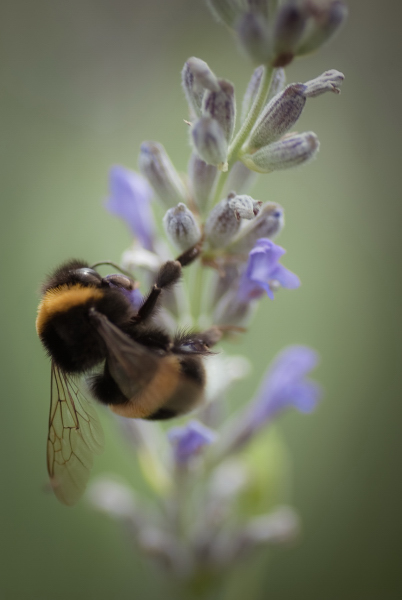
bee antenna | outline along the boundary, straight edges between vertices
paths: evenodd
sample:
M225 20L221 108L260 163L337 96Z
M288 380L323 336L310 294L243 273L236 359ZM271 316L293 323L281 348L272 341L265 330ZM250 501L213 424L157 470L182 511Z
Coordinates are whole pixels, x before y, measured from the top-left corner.
M122 268L118 265L115 263L111 261L102 261L94 264L89 268L94 269L99 266L106 265L112 266L123 274L127 276L131 279L133 279L133 275L128 271Z

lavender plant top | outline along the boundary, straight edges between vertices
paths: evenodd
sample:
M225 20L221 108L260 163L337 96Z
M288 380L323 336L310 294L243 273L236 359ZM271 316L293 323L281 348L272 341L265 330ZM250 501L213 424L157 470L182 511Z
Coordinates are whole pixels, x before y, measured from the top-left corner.
M206 62L193 56L186 61L182 73L182 85L189 113L182 113L189 128L191 151L187 177L182 175L183 166L176 168L164 147L155 140L142 143L138 160L141 175L120 166L110 171L110 196L106 208L126 221L133 235L132 245L123 253L123 267L139 275L146 286L152 285L161 263L184 252L198 251L198 260L188 267L182 281L162 296L156 325L166 332L206 330L214 340L239 338L245 328L251 328L256 307L266 296L273 301L279 289L298 290L301 279L281 263L286 250L272 240L283 231L285 198L281 197L279 205L268 197L256 198L249 193L257 173L264 176L305 164L317 157L320 142L314 131L292 132L306 104L329 92L338 97L345 76L333 68L306 82L285 83L285 68L295 58L317 50L337 33L346 17L346 7L338 0L318 4L310 1L241 3L236 0L207 0L216 19L232 30L244 55L252 62L254 71L238 112L235 85L215 74ZM203 590L210 592L216 581L236 563L261 546L279 544L294 538L299 526L292 508L266 505L265 512L256 518L253 505L245 503L253 484L264 497L264 476L255 482L245 459L250 447L266 448L275 455L275 465L279 452L269 427L279 414L292 407L305 414L313 411L322 395L321 387L308 377L319 361L316 350L297 344L281 351L268 369L259 388L234 415L224 406L231 385L247 373L245 358L226 355L221 351L204 358L206 377L203 406L190 419L169 429L155 422L119 420L123 432L134 448L144 475L159 500L154 507L126 485L106 477L90 489L90 500L96 507L126 525L141 550L186 586L186 597L191 598ZM188 351L195 352L189 333ZM271 479L283 483L283 473ZM268 330L268 325L259 320L259 328ZM293 302L298 302L298 293L294 291Z

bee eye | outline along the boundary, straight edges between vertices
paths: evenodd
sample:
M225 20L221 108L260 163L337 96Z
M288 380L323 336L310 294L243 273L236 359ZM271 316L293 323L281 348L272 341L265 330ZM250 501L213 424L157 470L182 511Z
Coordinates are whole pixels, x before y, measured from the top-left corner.
M115 286L126 289L127 290L133 290L134 288L134 282L128 277L124 275L120 274L112 274L114 275L109 275L104 278L104 281L113 286Z
M87 285L99 285L102 280L101 276L96 271L92 269L87 267L82 268L71 271L71 275L74 280Z
M180 351L184 352L195 353L205 353L208 349L206 345L202 342L198 340L188 340L187 342L180 345Z

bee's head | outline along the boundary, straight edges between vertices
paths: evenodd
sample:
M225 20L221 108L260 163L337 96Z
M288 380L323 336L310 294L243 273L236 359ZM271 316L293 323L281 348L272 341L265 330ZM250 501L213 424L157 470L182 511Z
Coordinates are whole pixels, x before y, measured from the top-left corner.
M69 279L64 283L79 284L86 286L97 287L101 287L103 281L101 276L98 272L93 269L89 267L80 267L82 268L73 269L69 271L66 279Z

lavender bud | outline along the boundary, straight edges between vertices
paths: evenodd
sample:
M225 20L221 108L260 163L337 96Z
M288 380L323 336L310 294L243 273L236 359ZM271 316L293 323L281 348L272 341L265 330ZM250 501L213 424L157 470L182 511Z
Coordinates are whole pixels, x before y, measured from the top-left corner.
M236 195L231 197L228 196L229 199L228 203L230 208L233 210L237 220L240 220L241 218L249 220L254 219L254 217L258 215L262 202L254 200L253 198L247 195Z
M290 84L285 90L274 97L263 110L254 127L246 144L246 151L251 152L262 147L267 145L283 136L297 121L304 107L306 101L303 84Z
M139 168L141 172L147 179L163 204L166 206L173 206L180 201L186 202L186 193L184 185L169 158L164 148L161 144L154 142L143 142L140 147L139 164Z
M102 477L92 483L89 488L86 495L89 502L97 509L115 518L123 518L136 519L138 510L137 504L132 490L125 485L111 479Z
M241 13L241 10L236 0L207 0L207 4L215 18L219 21L225 24L230 27L233 27L237 19Z
M211 90L219 91L219 85L216 77L209 67L206 62L195 57L190 57L186 62L182 71L182 84L190 110L196 116L201 116L202 112L201 110L203 97L206 89Z
M253 154L242 155L241 159L247 167L260 173L269 173L273 171L295 167L312 159L316 156L319 148L319 141L316 135L312 132L304 132L306 133L290 135L278 141L268 145L258 150Z
M241 117L242 122L245 120L252 106L258 91L260 84L263 71L263 66L259 66L255 70L251 78L244 96L243 99ZM271 83L267 100L268 102L277 94L283 90L286 81L284 68L279 68L274 70L274 72Z
M190 183L192 190L193 198L198 207L202 210L207 206L210 197L217 175L217 171L216 167L205 163L202 159L201 160L195 152L191 154L188 171Z
M272 43L267 21L259 15L254 13L246 13L241 17L237 23L237 31L239 38L240 44L244 51L255 64L259 65L268 63L272 57Z
M286 76L284 68L276 68L273 75L267 99L267 103L275 96L283 90L285 86L286 82Z
M268 17L268 0L246 0L246 5L249 11L254 13L259 14L266 18Z
M298 47L296 52L299 57L313 52L329 41L339 30L347 18L348 10L345 4L339 0L334 0L329 6L321 8L315 5L310 7L314 23L310 31Z
M193 214L183 203L179 203L177 206L172 208L167 211L163 219L163 222L166 233L171 242L182 250L186 250L197 243L201 236L201 232Z
M213 322L218 325L235 325L244 326L249 320L255 307L252 302L240 302L237 298L237 290L230 288L222 297L217 304L214 311Z
M328 70L318 77L305 83L303 93L306 98L315 97L329 91L338 94L340 93L340 87L344 79L344 74L336 70Z
M195 149L202 160L204 160L207 164L212 165L223 171L227 171L227 154L228 146L224 131L216 120L209 117L201 117L194 125L192 129L192 137Z
M289 64L293 59L295 51L304 31L306 23L306 16L303 10L296 5L292 0L289 3L281 7L278 12L274 28L274 58L273 65L276 67L283 67Z
M218 278L215 283L215 286L213 298L213 305L216 306L217 302L223 297L230 288L237 289L237 283L240 277L239 266L239 261L233 261L233 263L227 262L221 267L221 271Z
M231 194L216 205L209 215L205 225L205 235L211 246L216 248L226 246L240 228L241 218L249 219L253 219L258 212L261 203L254 200L249 196L238 196L234 193Z
M258 91L260 85L264 67L261 65L255 69L248 85L242 101L241 121L244 122L247 116L250 111Z
M240 558L258 546L264 544L272 545L285 543L293 540L297 537L300 527L298 518L294 511L289 507L284 506L275 510L275 512L259 516L254 518L250 521L239 535L236 546L235 558Z
M272 239L281 231L284 225L284 212L282 207L276 203L265 203L261 208L259 214L254 220L243 227L228 249L232 254L246 254L250 252L259 238L267 238Z
M234 190L238 193L242 193L246 192L251 188L255 181L257 175L254 171L250 171L241 161L237 161L233 166L229 174L227 182L225 188L227 190Z
M227 142L230 142L234 130L235 124L236 108L234 92L234 87L230 82L223 80L219 80L219 90L217 91L213 90L206 93L203 100L202 112L203 116L210 117L218 121L225 135Z
M143 527L140 530L136 541L143 552L150 558L167 571L172 572L177 576L182 576L189 571L190 566L188 555L185 555L180 547L176 538L171 534L160 528L151 525Z

